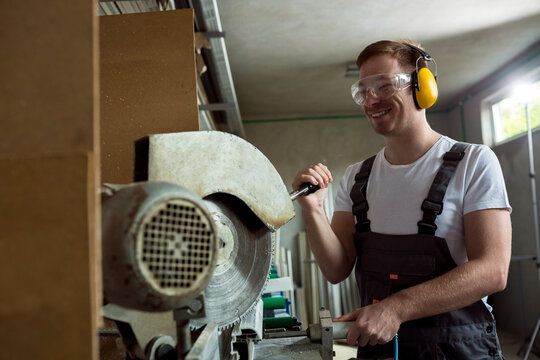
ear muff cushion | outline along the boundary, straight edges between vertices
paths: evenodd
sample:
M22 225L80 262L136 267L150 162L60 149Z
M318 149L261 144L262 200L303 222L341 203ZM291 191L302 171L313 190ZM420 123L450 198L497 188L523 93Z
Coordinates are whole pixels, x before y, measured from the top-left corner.
M418 85L415 89L415 100L417 105L422 109L426 109L432 106L436 101L438 97L438 91L436 82L435 78L431 72L428 68L421 68L418 72Z

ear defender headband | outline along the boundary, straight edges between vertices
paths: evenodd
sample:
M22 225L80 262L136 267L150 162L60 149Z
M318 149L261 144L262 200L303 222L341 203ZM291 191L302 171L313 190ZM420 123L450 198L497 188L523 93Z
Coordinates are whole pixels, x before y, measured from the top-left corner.
M416 69L412 76L412 80L414 88L413 97L418 108L422 109L426 109L432 106L436 101L438 97L438 92L436 80L437 70L435 61L427 52L415 46L409 44L405 44L420 54L421 57L426 61L432 61L435 65L435 77L427 67L418 68L418 63L419 57L416 62Z

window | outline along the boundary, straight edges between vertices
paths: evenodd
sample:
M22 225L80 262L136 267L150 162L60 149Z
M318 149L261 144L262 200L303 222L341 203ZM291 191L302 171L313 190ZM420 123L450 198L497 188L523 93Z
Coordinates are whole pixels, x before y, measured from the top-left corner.
M527 123L525 105L528 104L529 117L531 124L531 129L540 126L540 80L534 83L529 89L526 102L516 96L511 96L494 103L491 107L494 134L494 142L498 143L527 131Z

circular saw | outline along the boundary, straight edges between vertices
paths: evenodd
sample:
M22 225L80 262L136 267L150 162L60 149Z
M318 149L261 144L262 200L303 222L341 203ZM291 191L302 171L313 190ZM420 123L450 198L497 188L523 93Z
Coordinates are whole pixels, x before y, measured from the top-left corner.
M279 174L267 158L256 148L244 140L231 134L214 131L200 131L169 134L156 134L138 140L135 145L135 182L177 185L194 195L187 202L178 200L167 201L154 207L139 206L140 222L122 205L102 214L115 239L105 241L125 251L127 268L140 269L135 276L111 277L106 296L111 302L103 306L105 317L115 320L119 327L130 326L121 333L125 344L137 344L131 350L137 359L164 335L177 340L177 351L188 351L189 327L211 333L220 329L220 339L255 308L263 292L269 275L273 252L273 233L295 216L294 209L288 192ZM126 232L114 233L115 225L123 214L134 235L126 239ZM117 274L117 251L112 251L105 274ZM128 196L126 201L136 201L138 196ZM136 248L125 244L140 244Z
M137 180L164 181L181 185L203 198L216 226L218 237L218 248L217 263L211 279L204 291L206 317L190 320L190 327L197 328L211 322L217 324L220 329L230 327L239 321L253 308L263 292L269 274L273 250L272 233L293 218L295 214L291 199L280 175L270 161L253 145L234 135L217 131L198 131L167 134L155 134L142 139L136 146L136 153L143 154L135 161L136 172L145 175Z

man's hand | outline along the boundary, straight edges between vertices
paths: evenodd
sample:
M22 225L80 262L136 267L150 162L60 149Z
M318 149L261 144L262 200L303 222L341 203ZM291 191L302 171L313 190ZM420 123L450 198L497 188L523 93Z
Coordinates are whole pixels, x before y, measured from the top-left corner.
M368 344L372 345L383 344L392 340L397 333L401 323L398 314L393 307L390 306L390 303L384 301L361 308L360 308L333 320L337 322L342 321L355 321L355 325L350 329L347 335L347 344L352 345L357 344L362 347Z
M327 194L328 184L333 181L331 173L325 165L319 163L303 170L298 173L293 181L292 186L293 190L298 190L302 184L309 183L319 186L321 190L307 196L303 196L297 200L303 207L307 206L308 209L322 206Z

